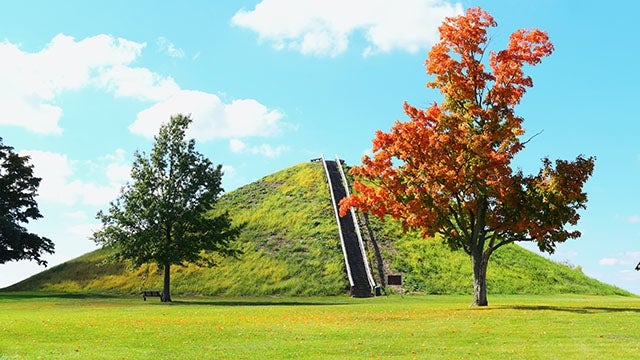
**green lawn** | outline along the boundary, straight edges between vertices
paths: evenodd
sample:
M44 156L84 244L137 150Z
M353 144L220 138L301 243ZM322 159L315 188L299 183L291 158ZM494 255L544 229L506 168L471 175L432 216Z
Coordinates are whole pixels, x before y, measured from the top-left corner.
M19 293L0 293L0 359L242 359L357 358L440 359L580 359L635 358L640 352L640 298L609 296L489 296L490 306L485 308L469 308L470 296L396 296L361 299L342 297L300 298L201 298L180 299L172 304L161 304L156 297L143 302L141 298L130 298Z

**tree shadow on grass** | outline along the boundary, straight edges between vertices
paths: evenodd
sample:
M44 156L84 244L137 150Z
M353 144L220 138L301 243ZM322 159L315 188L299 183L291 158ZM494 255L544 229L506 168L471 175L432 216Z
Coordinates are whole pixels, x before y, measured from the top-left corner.
M276 298L272 299L262 298L233 299L223 298L207 297L195 299L191 298L174 300L169 303L164 303L157 299L157 303L153 301L154 297L149 297L146 302L154 304L181 306L185 306L196 305L228 307L271 306L307 306L350 305L352 302L335 299L327 299L323 301L302 298L298 300L293 300L290 298ZM31 292L9 291L0 290L0 300L12 300L17 301L22 300L45 299L108 299L126 299L130 300L138 297L132 297L131 295L115 294L85 293L62 293L42 291L42 292L35 291ZM143 302L142 298L140 295L140 301Z
M117 298L122 297L122 295L110 294L86 293L66 293L44 292L22 292L4 291L0 290L0 300L4 299L9 300L34 299L58 298L63 299L106 299Z
M240 299L236 300L223 299L219 300L213 299L208 299L204 300L175 300L170 303L172 305L186 306L195 305L202 305L226 307L240 307L263 306L325 306L346 305L350 305L350 302L330 301L307 301L303 300L297 301L288 299L286 300L282 300L274 299L276 300L256 299L244 300Z
M536 305L507 305L503 306L497 306L485 309L487 310L494 309L521 310L528 311L549 311L566 312L582 314L613 313L624 312L631 312L640 313L640 307L603 307L581 306L572 307L566 306Z

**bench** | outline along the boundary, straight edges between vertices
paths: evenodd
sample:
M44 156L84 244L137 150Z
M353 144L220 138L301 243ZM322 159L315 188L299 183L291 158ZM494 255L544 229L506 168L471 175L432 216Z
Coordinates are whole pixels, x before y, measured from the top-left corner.
M154 296L158 297L162 300L161 301L163 300L163 296L161 292L157 290L144 290L143 292L142 290L142 295L145 302L147 298L147 297L151 297Z

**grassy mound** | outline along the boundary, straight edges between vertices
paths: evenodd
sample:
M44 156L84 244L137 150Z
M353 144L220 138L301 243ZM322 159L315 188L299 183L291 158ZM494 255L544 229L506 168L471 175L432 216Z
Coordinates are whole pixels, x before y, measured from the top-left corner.
M491 256L487 273L487 289L489 294L525 294L529 295L574 294L615 295L630 295L628 292L614 286L600 282L583 274L581 268L554 262L514 244L501 248ZM405 289L435 294L469 294L473 293L471 261L467 255L460 251L453 252L439 240L427 241L419 238L416 234L402 235L395 232L399 240L394 242L398 255L394 257L394 267L404 274Z
M235 222L248 224L238 241L245 252L237 258L218 259L217 266L210 268L201 268L192 265L172 268L172 291L174 295L263 296L267 295L300 296L335 295L344 293L348 286L336 224L322 165L317 163L302 163L276 173L224 195L219 202L220 210L229 210ZM374 276L379 281L389 274L403 274L403 291L417 291L432 294L469 294L473 292L470 259L463 252L452 252L438 240L425 240L413 233L404 234L395 222L370 219L368 228L363 229ZM488 294L607 294L630 295L626 291L597 281L586 276L577 268L555 263L513 244L493 253L488 272ZM131 270L128 263L109 263L109 250L101 249L54 267L8 288L13 291L51 291L107 293L136 293L143 289L162 288L162 276L154 264Z
M191 265L184 267L172 266L172 293L177 294L229 295L297 295L301 296L341 294L346 290L347 283L337 229L322 165L317 163L304 163L276 173L224 195L219 202L219 210L229 210L235 222L248 224L238 240L244 252L237 258L217 259L217 267L203 268ZM129 269L126 263L115 264L108 262L109 250L101 249L50 269L8 288L12 290L26 290L113 292L135 293L142 289L162 288L162 276L155 265L144 266L138 269Z

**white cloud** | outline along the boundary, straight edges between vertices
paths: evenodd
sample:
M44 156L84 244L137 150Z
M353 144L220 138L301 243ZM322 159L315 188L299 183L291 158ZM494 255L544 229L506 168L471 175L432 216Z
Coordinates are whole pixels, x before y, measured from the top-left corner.
M42 179L38 190L39 198L48 201L70 205L75 204L75 196L68 191L68 185L67 178L73 174L72 163L66 155L43 151L33 150L31 151L25 151L20 153L30 156L30 161L34 166L34 175Z
M63 131L58 125L58 121L61 117L63 112L61 108L56 106L38 101L38 99L23 97L18 94L5 96L0 99L0 112L7 115L0 118L0 125L21 126L32 132L40 134L59 134Z
M151 137L156 134L161 124L177 113L192 114L194 119L191 129L192 136L199 140L209 140L219 138L272 135L279 131L283 115L280 111L269 109L254 99L243 99L224 104L216 95L198 91L182 90L172 77L160 75L146 68L130 66L139 57L146 43L139 43L106 35L98 35L77 41L72 37L60 34L56 36L41 51L33 53L22 51L19 46L6 41L0 44L0 78L2 82L0 89L0 125L21 126L33 132L45 134L59 134L63 132L58 123L64 111L56 102L60 94L66 91L92 87L105 91L119 97L126 97L155 103L150 107L139 113L137 119L129 128L132 132ZM183 52L164 38L159 38L159 45L172 56L184 56ZM109 173L124 172L124 168L113 168Z
M615 256L600 259L599 264L603 266L635 266L640 260L640 251L627 251L629 252L620 253L613 255Z
M223 165L222 167L222 171L225 176L230 176L232 177L236 175L236 169L231 165Z
M242 176L239 176L238 172L234 166L230 165L223 165L222 170L224 175L222 179L222 186L225 191L231 191L239 187L248 183L249 181Z
M381 52L389 52L397 49L413 53L430 46L438 40L438 27L445 17L463 13L462 5L444 0L405 0L401 3L384 0L351 0L346 2L341 0L263 0L252 10L240 10L232 18L232 24L248 28L258 33L260 40L271 42L275 49L292 49L308 55L329 56L337 56L348 49L350 35L356 32L363 32L365 39L369 44L362 52L366 56Z
M255 100L249 99L235 100L227 104L222 102L218 96L204 92L189 90L182 90L165 101L160 102L139 113L134 123L129 126L130 131L150 138L156 135L161 125L169 120L170 116L181 113L186 115L190 114L193 121L190 127L188 136L192 137L200 141L205 141L214 139L247 137L252 136L267 136L277 134L283 125L280 120L285 116L279 110L271 110Z
M262 145L252 147L249 149L250 153L258 155L262 155L271 158L275 158L285 152L289 150L289 147L282 145L274 146L267 144L260 144Z
M82 166L79 162L71 160L64 154L35 150L22 151L21 154L30 156L34 169L34 175L42 179L38 190L39 200L70 206L79 202L89 205L104 205L115 199L118 195L121 187L125 182L123 158L116 154L114 160L101 168L108 180L108 184L100 184L78 180L70 180L79 173L78 168ZM89 168L97 165L90 163Z
M69 212L65 213L65 217L76 220L85 220L89 218L86 212L82 211L72 211L74 212Z
M185 51L179 48L173 43L163 36L160 36L156 42L158 48L161 52L165 53L171 57L180 59L186 56Z
M605 266L614 266L620 264L620 260L615 258L603 258L599 260L599 264Z
M281 145L275 146L268 144L263 144L256 146L249 146L241 140L235 139L231 139L229 142L230 150L234 153L248 153L256 155L262 155L271 158L277 157L290 149L288 146Z
M116 184L102 185L75 180L67 184L68 193L73 195L84 204L97 206L107 204L118 197L121 186Z
M173 78L161 76L145 68L134 68L122 65L118 65L107 68L101 71L99 76L95 79L95 83L99 86L119 97L130 97L145 101L161 101L169 98L180 91L180 87L175 82Z
M122 149L117 149L114 154L105 156L104 160L108 162L105 172L109 183L114 184L123 184L131 180L131 165L127 161L125 157L125 151Z
M0 125L21 126L32 132L47 134L58 134L63 132L58 123L64 112L56 102L58 96L65 91L76 90L91 86L110 92L117 96L133 97L141 100L158 101L165 100L180 90L172 78L161 76L143 68L129 67L140 55L147 43L139 43L106 35L98 35L77 41L72 37L59 33L41 50L33 53L22 51L19 46L6 41L0 43L0 56L2 63L0 74L3 83L0 89L0 111L4 114L0 119Z
M640 215L636 214L635 215L629 216L627 220L628 220L629 223L640 223Z
M75 236L82 239L88 239L92 237L93 233L99 230L101 226L99 224L93 223L94 224L88 223L90 224L81 224L67 227L66 230L67 233Z
M170 42L169 40L164 37L159 37L157 40L157 45L160 51L165 53L171 57L176 58L183 58L186 56L185 52L181 49L176 47L174 43Z
M238 139L230 139L229 144L230 150L234 153L239 153L243 152L246 148L246 144L242 141Z
M577 258L579 253L573 250L562 250L560 251L556 251L556 254L559 256L563 256L570 259L573 258Z

